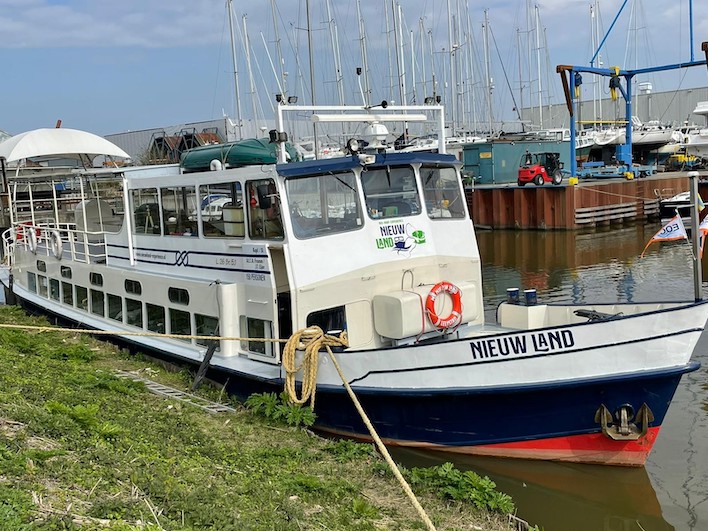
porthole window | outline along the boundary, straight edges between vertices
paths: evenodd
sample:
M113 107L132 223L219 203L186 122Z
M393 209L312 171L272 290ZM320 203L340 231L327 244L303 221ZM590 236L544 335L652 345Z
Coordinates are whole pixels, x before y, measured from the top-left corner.
M137 295L141 295L142 293L141 283L138 281L126 279L124 284L126 292L132 294Z
M99 286L103 286L103 279L102 275L98 273L93 272L91 273L90 274L90 282L92 285Z
M174 303L178 304L189 305L189 294L186 289L170 287L168 291L169 300Z
M72 278L72 271L70 267L65 266L61 266L60 271L61 269L61 275L63 278L70 279Z
M46 264L45 262L41 260L37 260L36 265L37 265L37 269L42 272L46 272Z

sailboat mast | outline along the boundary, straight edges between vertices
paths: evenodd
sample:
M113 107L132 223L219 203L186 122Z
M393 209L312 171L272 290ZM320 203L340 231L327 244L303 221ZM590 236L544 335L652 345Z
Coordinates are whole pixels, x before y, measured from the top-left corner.
M451 127L450 136L454 136L455 132L457 116L456 85L456 77L454 56L453 29L453 13L452 13L450 0L447 0L448 28L448 50L449 54L450 82L451 122Z
M485 59L485 69L487 100L488 128L488 134L491 135L493 130L492 101L492 83L490 71L490 61L489 54L490 56L489 43L489 27L488 10L484 9L484 37Z
M403 52L401 13L400 5L396 4L395 0L392 0L392 6L394 29L394 36L396 48L396 61L398 76L398 83L399 99L400 105L405 105L405 70Z
M328 23L330 30L330 37L332 50L333 54L335 74L339 104L343 106L345 104L344 99L345 101L343 82L343 77L341 71L341 62L336 22L331 13L331 4L330 0L326 0L326 6Z
M364 22L361 13L360 0L357 0L357 12L359 31L360 46L363 70L364 84L364 105L370 105L371 91L369 81L369 74L368 59L366 47Z
M247 16L243 15L242 17L244 44L245 42L245 50L247 67L249 78L249 83L252 107L252 116L254 131L258 130L257 119L256 92L253 74L251 64L251 57L250 42L247 29Z
M276 0L271 0L271 6L274 30L276 50L281 81L281 89L284 96L286 96L288 92L286 76L286 72L284 70L284 62L277 21L276 12Z
M310 75L311 93L311 103L314 107L316 104L315 76L314 68L311 21L310 0L306 0L306 5L307 28L308 44L309 66ZM317 132L317 123L313 121L314 145L315 158L319 158L319 144Z
M228 0L227 4L230 34L232 53L232 58L236 107L236 114L238 134L238 138L239 140L243 139L242 128L242 120L238 74L238 70L236 50L233 19L232 4L232 0Z
M543 128L543 112L542 89L541 61L540 54L541 47L540 30L539 9L538 5L535 5L535 27L536 49L536 62L537 66L538 88L539 118L539 125L542 130Z

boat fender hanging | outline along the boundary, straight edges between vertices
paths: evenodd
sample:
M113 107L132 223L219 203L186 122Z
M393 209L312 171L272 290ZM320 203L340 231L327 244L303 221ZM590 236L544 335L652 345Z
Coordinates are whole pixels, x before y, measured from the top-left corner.
M50 235L50 239L49 241L52 254L56 259L61 260L63 253L63 244L60 233L55 230Z
M29 226L29 230L25 230L25 239L28 249L31 253L36 254L37 250L37 235L35 231Z
M446 330L460 324L462 317L461 290L451 282L443 281L438 283L432 288L427 297L425 305L426 311L431 323L440 330ZM435 302L438 296L443 292L448 294L451 297L453 306L452 312L446 317L442 318L437 315L435 308Z

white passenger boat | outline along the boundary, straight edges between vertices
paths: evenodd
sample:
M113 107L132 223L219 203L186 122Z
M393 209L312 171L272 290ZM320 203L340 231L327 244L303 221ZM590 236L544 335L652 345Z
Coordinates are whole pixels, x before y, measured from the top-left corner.
M282 392L286 378L281 340L313 324L334 336L345 330L348 344L333 354L384 443L484 455L642 466L655 442L681 376L699 367L690 357L708 317L708 305L702 302L548 305L513 295L496 310L496 322L485 323L480 257L460 178L461 163L445 153L355 153L336 158L224 168L220 160L210 165L213 171L186 172L178 165L147 167L88 167L58 174L27 173L18 159L32 159L57 150L37 143L32 151L14 155L12 139L0 147L6 162L19 165L5 176L12 224L3 235L6 264L3 281L7 296L85 327L114 331L127 342L169 358L198 365L208 359L211 373L228 381L228 391L243 398L255 392ZM322 355L316 362L316 429L362 440L370 437L329 357ZM303 108L319 121L332 121L353 110L359 114L347 119L412 120L442 107L376 109L352 107ZM285 161L283 114L292 107L281 104L272 137ZM77 143L78 150L65 145L61 153L105 153L96 147ZM205 214L204 200L220 198L220 215ZM297 373L298 386L314 373Z

